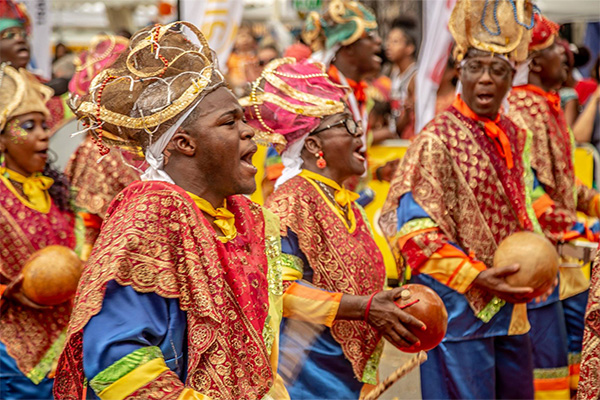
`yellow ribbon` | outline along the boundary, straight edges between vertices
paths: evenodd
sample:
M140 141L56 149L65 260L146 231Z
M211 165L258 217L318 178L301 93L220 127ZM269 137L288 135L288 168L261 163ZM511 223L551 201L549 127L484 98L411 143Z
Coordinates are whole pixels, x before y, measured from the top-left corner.
M8 188L22 203L31 208L43 213L49 212L51 204L51 200L47 191L53 184L54 180L39 173L35 173L28 177L26 177L14 171L0 166L0 175L3 181ZM23 185L23 192L27 198L27 200L22 198L8 179Z
M193 193L187 192L188 194L194 201L200 210L215 218L214 222L222 232L224 236L219 236L219 240L224 243L236 238L237 232L235 225L235 216L226 207L226 202L224 202L224 206L216 209L206 200L201 198Z
M303 177L309 181L316 189L325 200L334 213L338 215L341 221L346 227L350 233L353 233L356 227L356 218L351 206L351 205L360 195L348 190L334 181L319 174L303 169L299 176ZM332 202L326 195L323 189L315 182L321 182L336 190L334 197L335 202ZM347 205L348 206L345 212L343 208Z
M314 180L319 181L329 186L335 190L335 201L342 207L348 206L352 203L359 198L359 194L358 194L347 189L343 186L341 186L336 182L328 178L316 173L306 170L302 170L300 176Z

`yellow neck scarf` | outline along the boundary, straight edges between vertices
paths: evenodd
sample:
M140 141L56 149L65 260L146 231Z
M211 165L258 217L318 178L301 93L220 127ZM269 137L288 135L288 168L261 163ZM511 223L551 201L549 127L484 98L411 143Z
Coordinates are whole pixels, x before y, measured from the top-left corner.
M214 222L222 232L224 236L219 236L219 240L224 243L236 238L237 232L235 225L235 216L226 207L226 202L224 202L224 206L216 209L206 200L192 193L188 192L187 193L194 201L200 210L215 218Z
M335 200L340 207L345 207L349 205L359 198L359 195L347 189L343 186L341 186L336 182L328 178L321 175L304 169L301 173L300 176L314 180L319 181L329 186L335 190Z
M47 191L53 184L54 180L39 173L35 173L28 178L14 171L0 166L0 178L11 192L25 205L33 209L42 213L48 213L50 209L51 203L50 197ZM23 184L23 192L28 199L24 199L16 190L9 180Z
M303 177L309 181L317 190L325 200L330 207L339 217L350 233L354 232L356 225L356 219L353 211L351 205L359 196L359 195L338 184L334 181L319 174L306 170L302 170L299 176ZM335 190L335 204L329 200L327 196L317 183L317 181L329 186ZM348 206L345 213L342 208Z

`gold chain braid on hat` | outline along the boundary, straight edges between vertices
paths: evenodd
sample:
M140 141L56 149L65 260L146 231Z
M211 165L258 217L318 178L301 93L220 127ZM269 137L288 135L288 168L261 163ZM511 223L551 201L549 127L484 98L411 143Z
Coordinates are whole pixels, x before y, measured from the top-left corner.
M165 25L156 25L136 33L130 43L129 50L120 56L112 66L102 71L92 80L88 93L80 98L72 96L75 112L92 131L102 153L108 152L108 148L103 143L123 147L140 146L145 147L154 141L168 129L169 122L200 100L209 90L213 90L224 83L224 79L216 66L216 60L205 38L197 27L187 22L175 22ZM190 41L180 29L187 28L193 33L200 43L200 47Z

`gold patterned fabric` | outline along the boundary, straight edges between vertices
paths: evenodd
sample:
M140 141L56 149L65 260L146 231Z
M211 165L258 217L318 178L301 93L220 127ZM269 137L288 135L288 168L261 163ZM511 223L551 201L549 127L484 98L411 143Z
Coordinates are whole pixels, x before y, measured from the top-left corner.
M411 193L414 199L426 212L449 241L456 244L468 254L481 261L488 267L492 267L494 254L499 243L512 233L533 228L527 212L524 182L524 165L520 160L526 141L526 132L518 128L507 117L502 117L498 124L505 132L511 141L511 150L515 156L515 166L509 170L493 144L486 136L481 124L467 118L452 107L435 117L417 137L402 160L393 179L380 221L383 232L389 239L396 255L400 256L397 240L397 210L400 198L407 193ZM491 302L493 295L472 287L465 294L476 315ZM432 248L430 254L439 249Z
M47 213L42 213L29 208L13 195L5 185L0 182L0 271L2 283L10 282L18 277L28 259L34 252L50 245L60 245L74 248L75 244L73 217L72 213L60 211L53 203ZM26 375L31 374L67 326L71 309L71 301L43 310L38 310L27 307L16 301L3 298L0 316L0 339L6 347L8 353L16 362L19 369ZM36 371L35 378L41 380L51 369Z
M556 241L576 223L576 210L587 212L593 194L590 189L576 183L573 162L573 145L571 136L561 110L557 115L553 112L546 98L542 95L526 89L528 87L517 87L510 94L508 98L510 106L508 116L518 125L525 129L530 130L533 134L531 153L531 164L539 181L543 186L545 191L554 202L556 210L564 212L555 212L547 216L542 216L540 222L546 235ZM543 218L550 218L546 222Z
M72 155L65 169L65 174L69 179L74 196L74 203L77 208L98 216L103 219L110 203L116 195L128 185L139 178L139 173L133 168L127 165L124 157L128 157L117 152L111 152L98 161L98 150L91 138L88 135Z
M109 210L100 236L82 275L69 328L66 347L60 359L54 390L56 398L73 399L81 396L84 381L81 346L82 330L90 319L101 310L106 284L112 280L123 286L130 286L139 293L155 293L163 297L178 299L180 308L187 314L188 362L186 386L214 399L260 399L270 390L273 380L269 356L264 343L263 332L268 312L268 267L264 238L265 224L262 208L239 195L227 198L228 209L235 215L238 234L233 240L222 244L217 234L189 196L179 187L164 182L150 181L134 183L118 195ZM161 381L156 381L144 390L143 398L162 399ZM164 387L173 389L178 385L176 377L170 376Z
M370 295L383 289L385 281L385 270L382 257L363 215L354 203L349 207L356 220L356 227L351 232L340 214L334 211L335 206L323 197L311 182L305 177L297 176L284 183L267 200L267 208L281 219L281 236L287 236L289 229L297 235L300 249L306 257L313 272L312 284L318 288L333 292L357 295ZM382 336L364 321L346 321L340 320L333 322L331 330L332 336L341 346L345 356L352 365L356 378L361 382L365 376L376 374L368 368L377 368L378 362L371 366L368 362L375 351Z
M585 326L580 368L580 377L577 395L577 400L596 400L600 398L600 251L597 255L592 267L591 285L585 319Z

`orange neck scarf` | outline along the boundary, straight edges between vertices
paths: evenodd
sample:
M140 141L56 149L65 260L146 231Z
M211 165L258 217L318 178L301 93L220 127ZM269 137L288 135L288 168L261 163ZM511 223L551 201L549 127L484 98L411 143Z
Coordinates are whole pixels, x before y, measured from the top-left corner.
M366 100L366 90L368 87L367 83L364 81L357 82L349 78L345 77L349 87L351 88L356 99L358 103L364 103ZM341 80L339 74L339 70L332 64L328 70L328 74L333 81L341 85Z
M561 108L560 97L556 92L547 92L537 86L530 84L522 85L513 88L516 90L523 90L532 92L544 97L547 101L551 110L557 115L561 112Z
M473 112L460 96L459 94L455 99L452 105L462 114L466 117L484 123L484 130L487 136L491 138L501 156L505 159L508 169L512 169L514 165L510 142L506 134L497 124L500 120L500 112L494 120L485 117L481 117Z

